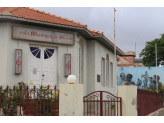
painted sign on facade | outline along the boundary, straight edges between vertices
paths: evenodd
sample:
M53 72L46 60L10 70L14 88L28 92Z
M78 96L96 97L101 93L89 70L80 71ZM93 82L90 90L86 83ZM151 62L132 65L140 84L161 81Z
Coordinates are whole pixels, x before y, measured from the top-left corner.
M65 74L66 72L65 76L67 76L71 75L71 54L65 54L66 62L66 69Z
M156 83L156 67L132 67L134 68L128 67L130 68L117 68L117 85L130 85L132 84L137 86L137 88L144 89L146 89L150 87L155 87ZM164 71L164 67L157 67L157 82L160 82L160 80L163 85L164 83L164 75L163 77Z
M20 49L16 49L15 51L16 55L15 68L15 74L21 74L22 72L22 50Z
M41 41L53 43L64 44L70 45L74 45L74 34L65 33L57 32L43 30L37 29L28 28L20 27L13 26L12 38L17 39L31 40L34 41Z

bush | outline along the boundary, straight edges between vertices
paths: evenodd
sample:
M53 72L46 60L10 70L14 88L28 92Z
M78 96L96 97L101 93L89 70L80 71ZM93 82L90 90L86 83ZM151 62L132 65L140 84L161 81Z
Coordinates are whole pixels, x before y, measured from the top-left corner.
M161 80L158 84L158 93L161 93L162 94L162 98L161 101L164 102L164 83L163 86ZM155 87L151 87L147 89L148 91L153 92L157 92L156 87L155 85Z
M35 100L35 102L38 106L36 112L37 112L43 116L46 115L52 115L57 116L58 110L57 112L59 104L58 103L58 92L56 88L54 88L54 91L51 86L42 86L38 89L36 90L38 90L37 97L38 95L38 100ZM33 89L31 90L34 91L35 94L35 91Z
M17 106L20 106L20 102L24 99L25 92L24 94L23 88L24 89L23 87L19 89L18 86L14 86L12 90L8 85L6 88L2 88L2 85L0 88L0 108L4 109L3 110L3 113L8 116L12 116L16 115Z
M2 108L4 114L8 116L12 116L17 115L17 106L19 106L23 107L23 110L26 111L31 110L31 108L35 108L35 113L34 111L31 115L35 114L36 116L38 112L41 116L48 115L54 115L56 116L58 112L57 110L59 105L58 102L58 92L56 88L52 89L51 86L42 86L39 88L35 88L35 87L31 89L25 87L25 85L23 85L19 88L18 86L14 86L14 88L12 89L8 86L5 88L0 87L0 108ZM31 106L29 107L27 109L27 106ZM31 105L32 103L32 107Z
M164 94L164 84L163 86L161 80L158 84L158 93ZM152 87L149 87L147 90L151 92L157 92L156 87L156 86Z

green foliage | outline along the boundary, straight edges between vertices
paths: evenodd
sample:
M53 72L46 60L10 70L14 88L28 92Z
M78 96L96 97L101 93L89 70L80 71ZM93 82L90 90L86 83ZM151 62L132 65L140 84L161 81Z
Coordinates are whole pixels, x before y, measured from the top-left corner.
M163 56L164 50L164 34L161 34L161 38L158 38L151 41L148 41L144 44L146 44L144 49L142 49L141 54L140 52L139 57L140 57L144 58L142 60L143 64L147 67L151 66L155 66L156 65L155 50L155 43L157 43L157 65L159 65L162 60L163 62L164 58L164 54Z
M48 115L52 115L56 116L58 112L59 111L55 111L58 110L58 105L59 107L58 100L58 92L56 92L56 90L53 91L50 85L49 87L47 86L44 86L40 87L38 90L37 88L38 92L38 99L40 99L32 102L36 104L40 106L38 107L37 108L36 112L37 112L43 116ZM33 90L34 89L30 90L33 91Z
M58 100L58 93L56 90L52 90L51 86L44 86L40 88L30 89L25 89L25 85L21 85L23 86L20 88L17 86L16 85L15 89L7 88L0 88L0 108L2 108L5 115L10 116L18 115L16 114L17 110L17 106L19 106L23 107L23 110L29 110L29 106L27 109L27 107L29 104L36 108L34 113L38 113L42 115L41 116L49 115L53 115L56 116L58 112L58 105L59 107Z
M163 103L164 101L164 84L163 86L161 80L158 84L158 93L161 93L163 96L161 100ZM156 87L155 85L155 87L151 87L147 89L148 91L156 93L157 92ZM151 96L150 99L152 98Z
M162 98L161 101L164 102L164 98Z
M109 104L109 107L110 109L114 109L115 106L113 102L112 104Z
M20 90L17 85L15 88L16 89L11 89L10 87L2 88L0 90L0 99L1 103L0 104L0 108L4 109L3 112L8 116L12 116L16 115L17 106L21 106L20 105L21 100L23 100L25 93L23 90L24 88L23 86Z
M164 94L164 84L163 86L161 80L158 84L158 93ZM156 87L157 86L153 87L149 87L147 90L151 92L157 92Z
M140 108L139 104L138 106L137 104L137 108Z
M110 103L109 102L109 107L110 109L114 109L115 107L115 106L114 102ZM111 99L111 101L116 101L113 99Z

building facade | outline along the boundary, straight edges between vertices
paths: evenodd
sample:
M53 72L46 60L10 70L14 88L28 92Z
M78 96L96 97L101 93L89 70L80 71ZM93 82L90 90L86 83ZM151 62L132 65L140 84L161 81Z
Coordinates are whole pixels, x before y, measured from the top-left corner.
M87 29L87 25L82 24L77 22L44 12L30 8L24 7L0 7L0 54L1 58L0 71L0 85L6 86L7 85L11 86L19 84L17 82L23 82L29 86L34 85L38 87L41 85L57 85L59 88L59 84L67 84L67 76L71 74L75 75L77 79L76 84L83 84L84 88L83 94L86 95L94 91L104 90L116 94L117 90L117 83L114 76L115 71L114 68L115 63L114 60L114 44L101 33L102 32ZM117 47L116 49L117 55L123 55L124 53ZM34 83L31 85L30 82Z

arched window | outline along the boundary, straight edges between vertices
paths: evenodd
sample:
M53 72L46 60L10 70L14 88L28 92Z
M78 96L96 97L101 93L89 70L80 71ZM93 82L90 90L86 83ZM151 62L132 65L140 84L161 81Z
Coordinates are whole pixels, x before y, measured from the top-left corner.
M110 85L111 83L110 87L113 88L113 64L114 63L110 62Z
M84 84L83 81L83 43L81 39L79 42L79 84Z
M107 53L106 58L106 86L109 87L110 87L109 82L109 55Z
M105 86L105 58L102 57L101 60L101 84L104 88Z
M40 59L41 50L37 47L30 47L31 52L36 58Z

